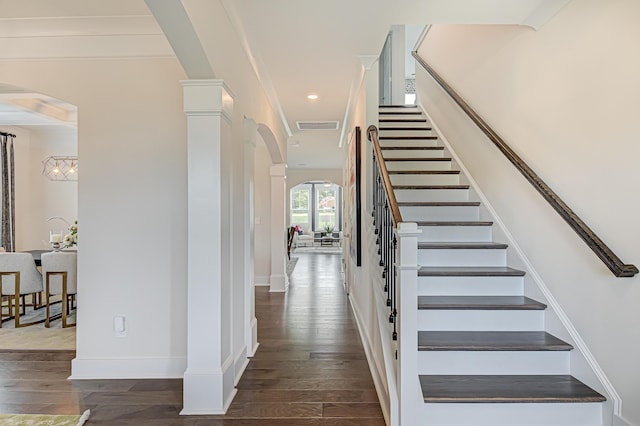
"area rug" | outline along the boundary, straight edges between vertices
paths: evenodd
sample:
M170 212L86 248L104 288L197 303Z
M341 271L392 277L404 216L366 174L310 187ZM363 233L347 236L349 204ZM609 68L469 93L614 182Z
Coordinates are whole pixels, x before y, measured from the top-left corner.
M44 321L46 314L46 308L42 307L34 310L32 307L27 307L27 311L25 315L20 315L20 323L27 323L40 321ZM51 317L55 317L61 315L62 306L61 302L50 304L50 313ZM11 320L5 320L2 325L2 328L13 329L15 322L12 318ZM68 323L75 323L76 318L75 317L76 310L75 309L70 312L67 319ZM61 321L59 318L51 322L51 328L61 328ZM6 313L6 306L3 311Z
M327 246L323 247L297 247L292 251L297 254L300 253L323 254L342 254L342 247L336 247Z
M82 426L88 419L90 414L90 410L86 410L82 415L54 415L32 414L0 414L0 423L4 426Z

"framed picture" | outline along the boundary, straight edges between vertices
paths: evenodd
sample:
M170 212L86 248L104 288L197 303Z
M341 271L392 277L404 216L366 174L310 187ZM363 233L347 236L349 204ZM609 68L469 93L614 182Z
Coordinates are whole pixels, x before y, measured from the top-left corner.
M347 216L347 230L349 237L349 244L350 256L357 266L361 266L362 261L361 224L361 128L356 126L351 135L349 143L349 166L346 185L346 191L349 198Z

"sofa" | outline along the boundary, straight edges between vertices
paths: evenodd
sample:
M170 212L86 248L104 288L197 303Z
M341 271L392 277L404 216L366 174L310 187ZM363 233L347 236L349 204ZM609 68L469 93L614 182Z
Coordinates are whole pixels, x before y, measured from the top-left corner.
M314 233L307 229L303 229L302 234L296 233L294 236L294 241L293 243L294 247L304 247L313 246L314 242Z

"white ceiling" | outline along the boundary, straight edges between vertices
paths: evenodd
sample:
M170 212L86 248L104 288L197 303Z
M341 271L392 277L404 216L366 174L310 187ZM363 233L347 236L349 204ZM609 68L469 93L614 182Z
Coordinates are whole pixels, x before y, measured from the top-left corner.
M222 2L249 55L254 58L254 69L277 111L283 118L282 126L289 134L288 163L291 168L342 168L345 149L338 148L341 138L348 137L348 132L343 132L343 121L349 116L362 76L361 57L378 56L390 24L420 24L446 22L473 23L511 23L537 26L549 19L567 0L407 0L217 0ZM160 20L159 9L173 10L180 5L180 0L147 0L154 10L153 15L143 0L0 0L0 60L44 58L111 57L163 57L176 55L163 32L154 15ZM0 95L0 124L8 124L13 117L15 125L29 125L28 110L48 110L48 114L36 114L31 125L54 119L63 111L71 112L62 123L68 126L73 114L72 107L44 97L34 96L29 104L26 94L19 103L14 96ZM339 121L339 130L297 131L296 121ZM316 93L320 98L312 102L305 99L308 93ZM181 0L196 8L198 1Z

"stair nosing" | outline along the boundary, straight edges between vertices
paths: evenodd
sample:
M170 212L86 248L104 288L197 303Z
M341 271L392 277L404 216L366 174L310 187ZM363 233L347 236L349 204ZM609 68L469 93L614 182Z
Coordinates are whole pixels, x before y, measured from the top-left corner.
M527 311L538 311L547 309L547 305L525 296L418 296L418 310L492 310Z
M403 171L388 171L388 174L441 174L456 175L462 173L458 170L411 170L405 171L407 170Z
M394 190L398 189L399 190L466 190L470 189L470 185L394 185L393 188Z
M403 122L407 122L414 123L422 122L426 123L428 120L425 118L412 118L404 120L400 119L396 119L382 118L384 119L379 119L379 123Z
M440 146L416 147L411 146L403 147L399 147L395 146L391 147L384 147L380 146L381 150L445 150L444 146Z
M425 277L509 277L521 277L525 275L525 271L520 270L508 267L421 267L418 271L418 276Z
M494 351L515 352L528 351L543 352L570 351L575 348L570 344L545 331L418 331L418 351L422 352L443 351L463 351L496 352ZM423 341L430 338L437 341L431 344Z
M436 140L439 138L436 136L379 136L378 139L381 140L432 140Z
M418 242L418 250L502 250L508 248L508 244L491 242L487 243L479 242L447 242L443 243L439 242L435 243L429 242Z
M422 157L418 158L404 157L400 157L396 158L384 158L385 162L403 162L410 161L439 162L448 162L452 161L452 157Z
M600 402L607 401L605 397L571 375L419 375L419 380L425 403L543 403L573 403ZM429 389L430 382L436 382L440 389ZM477 392L476 396L470 393ZM546 390L548 386L552 391Z
M404 130L411 131L433 131L432 127L379 127L378 130L381 131L406 131Z
M461 227L468 226L480 226L484 227L493 225L493 221L448 221L450 222L444 221L419 221L415 223L419 226L432 226L436 227L443 226L451 226L458 227L463 226Z
M397 204L399 207L404 206L422 206L426 207L441 206L445 206L454 207L458 206L473 207L480 206L480 201L442 201L424 202L420 202L398 202Z

